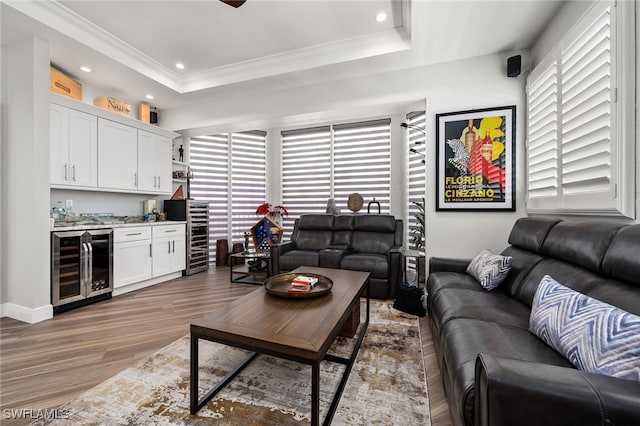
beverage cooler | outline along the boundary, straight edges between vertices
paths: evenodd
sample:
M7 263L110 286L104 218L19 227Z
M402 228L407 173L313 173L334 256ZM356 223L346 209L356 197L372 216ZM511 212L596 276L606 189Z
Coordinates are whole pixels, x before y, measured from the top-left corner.
M51 299L55 312L83 303L110 297L113 290L113 229L100 229L97 230L61 231L51 233L52 272L51 277L52 286L51 293Z
M208 270L209 266L209 205L207 201L185 200L164 200L164 208L168 220L187 221L187 228L186 232L187 242L186 265L185 275L189 275Z

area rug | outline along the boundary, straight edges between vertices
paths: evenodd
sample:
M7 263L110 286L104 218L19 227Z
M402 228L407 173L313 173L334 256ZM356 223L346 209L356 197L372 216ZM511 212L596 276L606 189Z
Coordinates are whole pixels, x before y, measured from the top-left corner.
M189 413L189 336L180 339L83 394L58 409L67 419L41 420L34 425L198 425L209 424L232 425L296 425L310 422L311 367L262 354L194 416ZM338 425L430 425L428 396L418 321L417 317L394 310L388 301L372 301L370 323L332 423ZM220 381L227 373L247 356L247 351L200 340L200 395ZM321 419L325 415L344 368L339 364L324 361L321 365ZM354 339L339 337L329 352L345 357L353 347Z

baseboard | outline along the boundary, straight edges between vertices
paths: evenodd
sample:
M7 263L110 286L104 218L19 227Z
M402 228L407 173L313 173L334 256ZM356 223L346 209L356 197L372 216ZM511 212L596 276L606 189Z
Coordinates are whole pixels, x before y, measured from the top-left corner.
M0 317L7 317L31 324L39 322L53 318L53 306L49 304L38 308L29 308L12 303L5 303L0 306Z
M112 295L116 296L140 289L170 280L182 277L182 271L172 273L147 280L130 284L120 287L114 288Z

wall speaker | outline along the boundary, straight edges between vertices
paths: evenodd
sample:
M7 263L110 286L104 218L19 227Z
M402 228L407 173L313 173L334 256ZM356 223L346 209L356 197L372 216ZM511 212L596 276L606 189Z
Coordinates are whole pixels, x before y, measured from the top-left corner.
M520 75L521 71L521 55L514 55L516 56L509 57L507 61L507 76L510 77L516 77Z

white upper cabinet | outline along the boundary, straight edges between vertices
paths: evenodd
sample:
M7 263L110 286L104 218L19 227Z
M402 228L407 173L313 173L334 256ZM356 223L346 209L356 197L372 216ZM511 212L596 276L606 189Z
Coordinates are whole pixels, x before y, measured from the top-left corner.
M171 139L138 129L138 190L153 193L170 193L172 188L171 171Z
M179 134L81 102L52 93L50 107L50 183L52 187L117 192L153 194L172 194L172 139L179 136Z
M93 188L97 186L98 157L97 151L98 147L97 138L97 120L96 116L55 104L50 104L50 184L55 185L67 185Z
M98 118L98 133L99 137L98 146L98 187L105 188L127 190L137 190L137 129L102 118Z

